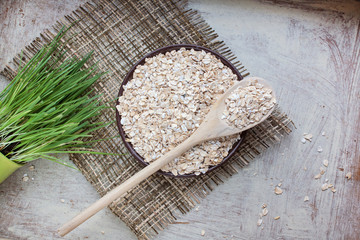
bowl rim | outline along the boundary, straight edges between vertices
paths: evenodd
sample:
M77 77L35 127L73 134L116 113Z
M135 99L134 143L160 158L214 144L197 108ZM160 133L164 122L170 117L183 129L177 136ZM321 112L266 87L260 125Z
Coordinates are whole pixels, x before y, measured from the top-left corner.
M116 100L116 106L119 105L119 97L123 94L124 90L124 86L132 79L134 72L137 66L145 63L145 59L163 53L169 52L173 50L179 50L180 48L184 48L188 50L192 49L200 51L203 50L206 52L209 52L214 55L225 65L231 69L233 73L237 75L239 81L243 80L243 77L233 64L228 60L224 57L218 53L212 50L205 47L193 44L176 44L159 48L147 54L134 64L128 72L124 78L121 84ZM135 151L131 143L126 141L126 134L122 127L121 122L121 116L118 110L115 107L116 115L116 120L118 129L122 140L125 146L132 155L141 165L146 166L150 163L145 162L143 157ZM228 152L228 156L224 157L222 161L216 165L210 166L206 174L220 167L228 160L232 157L240 146L246 134L246 130L240 134L240 139L233 144L232 148ZM194 175L196 174L192 173L193 174L175 175L170 172L165 172L161 170L157 171L158 174L164 175L169 177L180 178L198 177L205 174Z

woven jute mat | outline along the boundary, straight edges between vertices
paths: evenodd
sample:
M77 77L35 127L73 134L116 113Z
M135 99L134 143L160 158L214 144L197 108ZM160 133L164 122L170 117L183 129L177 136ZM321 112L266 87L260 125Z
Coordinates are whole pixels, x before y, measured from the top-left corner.
M112 107L102 114L100 121L115 121L115 100L121 83L128 70L146 53L167 45L188 43L204 46L220 53L234 64L243 76L249 75L242 65L222 41L217 40L217 35L196 11L187 8L187 1L147 0L137 1L129 0L117 1L101 0L90 2L82 6L64 19L58 22L51 30L47 30L31 44L24 49L22 57L23 62L31 57L61 29L63 25L67 26L74 25L64 38L69 40L66 46L68 51L68 55L82 56L93 50L94 54L92 61L97 62L100 70L109 72L94 86L94 94L102 94L102 101ZM291 132L292 121L277 108L271 116L263 123L248 131L240 148L237 152L226 164L212 172L195 178L177 179L155 174L126 194L126 196L115 201L110 205L110 209L126 223L139 239L148 239L155 235L169 224L174 222L179 214L183 214L189 211L216 186L245 166L259 154L274 143L278 142L283 135ZM99 143L96 150L106 152L124 154L119 156L97 155L71 155L72 160L101 195L105 195L109 191L129 178L142 168L138 163L128 152L121 141L116 124L114 123L108 127L97 132L96 139L110 138ZM20 61L20 54L14 60L2 73L11 80L14 75L16 68Z

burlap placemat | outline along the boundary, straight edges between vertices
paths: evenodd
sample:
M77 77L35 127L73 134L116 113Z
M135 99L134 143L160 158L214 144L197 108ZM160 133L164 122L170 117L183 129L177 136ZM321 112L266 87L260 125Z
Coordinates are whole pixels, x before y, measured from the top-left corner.
M152 0L134 1L130 0L126 1L95 0L82 6L64 19L60 21L50 30L46 31L37 39L23 50L23 61L31 57L42 45L50 40L63 25L69 26L73 24L65 39L70 39L67 45L68 54L81 56L94 49L94 56L93 61L97 62L101 71L108 71L107 75L94 85L95 94L103 93L103 101L108 103L112 108L104 112L100 120L105 121L114 121L115 115L114 102L123 78L132 65L136 63L143 55L158 48L173 44L188 43L201 45L217 51L231 61L239 70L244 77L248 74L242 65L222 41L217 41L217 35L197 12L186 7L186 1L158 1ZM121 198L110 205L110 209L127 224L139 239L149 239L175 220L179 213L186 213L191 209L216 186L235 173L240 168L248 164L254 157L274 143L279 141L281 136L290 132L292 123L290 119L277 108L269 119L260 125L248 131L245 139L237 153L222 167L208 174L195 178L177 179L156 175L152 176ZM114 122L110 127L97 132L96 138L112 138L97 145L99 151L125 154L119 157L109 156L79 155L70 155L73 161L102 196L139 171L141 167L125 148L118 136L117 126ZM20 55L1 73L11 79L19 62Z

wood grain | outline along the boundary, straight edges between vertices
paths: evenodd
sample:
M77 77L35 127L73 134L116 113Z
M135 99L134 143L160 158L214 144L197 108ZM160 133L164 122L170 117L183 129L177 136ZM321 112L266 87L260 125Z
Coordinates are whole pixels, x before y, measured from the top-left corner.
M229 46L252 74L270 80L276 91L280 106L295 122L297 129L280 143L267 151L248 166L216 189L200 203L198 211L194 210L178 220L189 224L174 224L162 231L155 239L357 239L360 234L360 157L359 152L360 110L359 106L360 94L360 1L354 1L240 1L230 0L222 1L190 1L189 7L199 10L205 19ZM53 239L58 237L53 233L62 221L72 217L71 210L78 211L98 196L80 174L56 165L41 162L32 182L21 182L22 175L29 171L21 169L0 186L0 237L16 239ZM27 1L1 1L0 6L1 10L0 43L0 67L4 66L18 51L58 18L75 8L83 1L71 0L62 2L41 0L35 3ZM71 233L68 239L134 239L129 230L107 211L97 219L85 230ZM260 227L256 225L263 202L267 204L269 212ZM326 172L318 181L314 179L324 159L330 160ZM320 190L325 180L335 185L336 193ZM312 142L300 143L304 132L314 134ZM274 186L282 182L283 195L274 195ZM344 177L347 172L353 172L353 178L349 180ZM61 205L60 198L73 200ZM317 153L318 146L323 147L323 152ZM302 201L306 195L311 199L307 202ZM104 235L99 232L107 226ZM274 216L280 216L280 220L274 220ZM205 229L205 237L199 234Z

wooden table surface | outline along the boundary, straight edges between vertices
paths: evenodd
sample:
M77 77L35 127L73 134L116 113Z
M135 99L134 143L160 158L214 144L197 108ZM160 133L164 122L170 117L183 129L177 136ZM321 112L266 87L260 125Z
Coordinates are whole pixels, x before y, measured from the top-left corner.
M155 239L360 239L360 153L359 149L360 111L360 1L271 1L202 0L189 2L189 7L199 10L204 18L230 47L251 73L269 80L273 83L281 107L295 122L296 128L289 136L285 136L280 143L269 149L248 166L216 189L202 201L198 208L183 216L178 220L189 224L173 224L160 233ZM0 237L12 239L61 239L54 233L57 228L99 197L97 193L79 172L44 160L37 160L33 172L26 165L0 185ZM49 27L59 18L77 8L84 0L51 1L9 0L0 2L0 68L4 67L9 60L44 29ZM129 229L107 209L106 209L62 239L136 239ZM263 217L261 226L256 225L265 202L269 213ZM329 190L322 191L321 186L327 181L335 186L336 192ZM301 143L304 132L314 135L311 142ZM274 194L274 186L281 183L282 195ZM320 166L326 171L317 181L314 177L320 172ZM31 178L27 183L21 180L25 173ZM0 79L0 89L8 83ZM353 173L350 180L344 176L349 172ZM327 168L322 164L325 158L329 163ZM205 236L201 236L201 230L205 230ZM309 201L304 201L305 196L309 196Z

